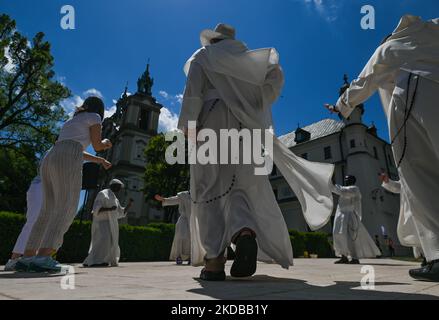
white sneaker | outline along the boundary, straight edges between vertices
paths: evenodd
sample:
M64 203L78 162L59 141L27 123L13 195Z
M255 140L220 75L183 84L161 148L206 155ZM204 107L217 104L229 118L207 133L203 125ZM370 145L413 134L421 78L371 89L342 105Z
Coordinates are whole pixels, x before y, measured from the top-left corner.
M18 259L9 259L4 268L4 271L15 271L15 268L18 261Z

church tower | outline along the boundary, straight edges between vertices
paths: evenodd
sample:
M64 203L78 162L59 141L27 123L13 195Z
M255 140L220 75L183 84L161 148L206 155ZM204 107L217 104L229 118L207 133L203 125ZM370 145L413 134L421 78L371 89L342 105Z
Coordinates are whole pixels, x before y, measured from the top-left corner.
M111 140L113 144L113 148L98 154L111 162L113 166L107 171L101 169L98 190L106 188L113 177L119 179L125 184L125 188L119 197L122 205L126 204L131 197L134 201L124 222L134 225L143 225L152 220L160 220L162 214L157 210L150 208L143 193L143 178L146 162L144 151L151 137L157 134L160 111L162 107L151 94L153 80L150 75L148 62L146 70L137 81L137 92L131 96L127 94L128 87L116 104L116 112L110 117L104 120L103 125L102 136ZM90 209L96 194L90 196Z
M395 169L390 145L385 141L378 138L375 125L368 127L363 121L362 117L365 109L363 104L356 107L352 113L347 119L343 119L344 125L341 136L344 141L345 166L344 170L345 174L354 175L357 180L357 185L360 189L362 194L363 218L363 223L372 234L371 236L391 233L396 241L396 222L397 218L394 217L393 210L389 209L396 200L394 195L387 195L381 186L378 176L382 172L386 172L390 176L395 176ZM345 82L340 91L340 95L349 88L347 76L345 75ZM377 226L382 226L385 230L378 229ZM386 203L385 198L388 198Z

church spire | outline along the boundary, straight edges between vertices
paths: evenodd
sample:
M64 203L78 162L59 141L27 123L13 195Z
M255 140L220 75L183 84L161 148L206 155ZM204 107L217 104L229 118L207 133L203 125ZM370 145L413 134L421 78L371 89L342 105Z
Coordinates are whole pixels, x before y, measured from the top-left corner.
M150 59L148 59L148 61L147 66L145 71L139 79L138 78L137 85L137 92L145 94L149 96L152 96L152 87L154 83L154 79L150 76L150 70L149 72L150 64Z

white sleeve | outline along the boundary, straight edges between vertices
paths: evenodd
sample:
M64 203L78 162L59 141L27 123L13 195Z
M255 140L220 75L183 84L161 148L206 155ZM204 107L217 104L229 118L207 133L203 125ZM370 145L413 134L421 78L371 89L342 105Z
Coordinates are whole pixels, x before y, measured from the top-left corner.
M190 67L185 89L184 91L182 105L178 123L178 128L182 130L188 126L188 121L196 121L202 109L205 86L207 78L201 66L197 62L192 62Z
M382 187L386 189L388 191L397 194L401 193L401 185L400 181L389 180L389 182L387 183L383 182Z
M125 212L125 207L122 207L118 199L116 199L116 208L117 206L116 210L118 219L120 219L124 218L127 214L127 212Z
M356 196L358 191L357 190L356 188L346 187L335 184L331 184L330 189L331 187L331 192L340 196L350 197L355 196Z
M178 196L172 196L174 197L164 198L164 201L162 202L162 206L172 206L179 205L180 201Z
M101 191L99 192L94 201L93 206L92 213L94 214L98 214L100 209L103 207L104 207L104 202L105 198Z
M343 187L339 185L333 184L330 185L331 192L335 194L340 195L343 193Z
M281 66L277 64L275 65L271 65L264 82L263 89L264 96L270 106L274 103L281 93L282 88L284 84L284 75Z
M337 108L345 118L349 117L355 107L363 103L368 99L381 87L386 83L393 80L395 71L399 70L401 64L395 53L399 47L395 48L388 44L384 44L378 48L370 59L357 79L351 82L350 87L342 94L337 103ZM405 50L399 50L403 52Z
M86 122L88 124L86 125L90 127L97 124L102 124L100 116L96 113L87 113Z

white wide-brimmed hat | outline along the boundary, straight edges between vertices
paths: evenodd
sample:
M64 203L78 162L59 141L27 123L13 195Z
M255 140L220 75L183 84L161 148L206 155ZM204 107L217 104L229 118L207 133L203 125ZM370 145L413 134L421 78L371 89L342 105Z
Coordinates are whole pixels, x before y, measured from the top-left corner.
M210 45L212 39L235 39L235 37L236 33L235 28L230 25L222 23L219 23L215 28L214 30L208 29L202 31L200 35L200 39L202 47Z
M118 179L113 179L111 180L109 185L111 186L112 185L121 185L121 187L124 187L124 183Z

